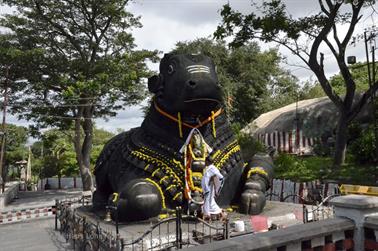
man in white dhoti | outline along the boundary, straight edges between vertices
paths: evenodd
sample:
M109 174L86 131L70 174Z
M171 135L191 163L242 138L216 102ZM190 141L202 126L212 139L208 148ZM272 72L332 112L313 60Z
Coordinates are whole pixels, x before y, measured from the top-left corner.
M211 158L207 156L206 161L206 166L203 175L201 183L202 188L204 197L203 212L203 219L211 219L211 215L215 215L223 217L223 211L217 204L214 197L218 196L221 189L223 185L223 175L219 171L217 167L213 164Z

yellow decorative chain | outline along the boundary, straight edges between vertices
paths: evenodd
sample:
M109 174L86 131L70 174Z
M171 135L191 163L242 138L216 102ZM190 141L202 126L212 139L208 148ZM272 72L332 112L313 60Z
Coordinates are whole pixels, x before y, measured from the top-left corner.
M161 196L162 200L162 206L164 210L166 208L165 197L161 188L155 181L149 178L145 178L145 180L146 180L153 184L158 190Z
M178 193L174 196L172 200L176 200L180 195L181 194L182 196L182 192L180 192Z
M155 164L156 163L157 165L162 167L168 171L170 175L172 175L180 185L182 182L180 179L167 164L160 160L138 151L132 151L131 154L139 158L140 159L150 163Z
M159 168L158 168L154 171L153 171L151 175L152 177L156 175L155 174L161 169Z
M172 158L172 163L176 165L178 168L179 166L179 170L180 168L183 172L184 170L184 168L181 162L177 160L173 159Z
M167 178L169 178L169 176L164 176L164 177L160 179L159 184L163 184L161 183Z
M216 154L213 154L212 158L215 159L222 153L220 150L218 150L214 153Z
M173 187L177 186L174 184L173 184L169 186L164 190L168 191Z
M184 171L184 168L181 162L177 160L173 159L169 159L165 156L144 146L138 150L138 151L145 155L150 156L153 154L163 160L158 160L166 164L168 162L173 164L177 167L183 171ZM148 169L147 165L144 170L146 170ZM164 162L165 161L167 162Z

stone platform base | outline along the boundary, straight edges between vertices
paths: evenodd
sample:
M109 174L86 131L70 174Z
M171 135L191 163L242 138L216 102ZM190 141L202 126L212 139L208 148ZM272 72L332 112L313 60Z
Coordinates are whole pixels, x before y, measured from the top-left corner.
M247 234L266 230L272 227L284 228L288 226L303 223L303 209L301 204L297 204L271 201L267 201L267 203L262 214L256 216L252 216L241 214L235 211L227 213L230 225L229 229L231 237L233 236ZM126 239L137 239L152 227L162 221L157 217L144 221L119 223L119 232L121 236ZM85 206L83 207L79 207L76 212L85 217L89 220L95 223L99 222L102 228L110 231L114 233L116 232L115 222L104 222L105 212L93 213L91 206ZM192 232L192 230L205 230L200 228L204 226L195 226L189 223L182 226L183 235L188 234L185 232ZM161 226L161 232L175 232L175 221ZM244 221L244 231L235 231L240 229L235 229L235 222L239 222ZM209 223L216 227L222 228L223 223L219 221L213 221Z

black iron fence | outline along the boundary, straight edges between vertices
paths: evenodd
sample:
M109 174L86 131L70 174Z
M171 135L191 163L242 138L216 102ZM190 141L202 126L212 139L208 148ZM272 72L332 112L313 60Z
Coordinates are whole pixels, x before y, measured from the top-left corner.
M79 205L88 205L89 201L84 196L80 199L59 201L57 199L56 203L55 229L60 231L65 238L67 242L71 242L75 251L78 248L85 250L111 250L109 251L121 250L122 243L119 237L110 232L105 230L100 227L99 223L93 223L92 221L88 221L87 217L81 215L76 212L76 207Z
M145 232L135 239L134 236L121 236L118 229L118 222L116 222L116 233L104 230L101 226L99 222L94 223L93 220L77 212L76 207L79 205L87 205L89 202L84 198L74 200L56 201L56 206L55 229L60 231L67 241L72 243L74 249L79 248L82 250L165 250L179 249L202 244L210 242L229 238L229 225L228 220L221 223L218 222L212 223L207 222L195 216L182 214L181 208L176 208L174 215L168 218L162 220L152 226Z

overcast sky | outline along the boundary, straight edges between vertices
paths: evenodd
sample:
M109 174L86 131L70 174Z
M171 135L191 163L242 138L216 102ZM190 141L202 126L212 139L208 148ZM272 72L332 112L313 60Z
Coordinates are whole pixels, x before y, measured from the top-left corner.
M139 48L154 50L156 49L165 53L170 51L178 41L188 41L204 37L211 37L217 26L221 20L219 11L223 5L229 2L233 8L245 13L249 13L254 8L249 0L230 0L228 1L220 0L137 0L127 6L127 10L137 16L141 16L142 28L133 30L135 41ZM140 125L143 119L143 114L139 107L126 107L124 111L120 112L117 116L106 121L102 120L97 121L98 126L107 130L115 131L118 127L126 130ZM285 0L289 13L295 17L311 15L319 11L318 0ZM294 66L284 65L282 66L288 69L302 81L311 80L315 80L311 72L300 67ZM371 9L369 12L365 12L361 22L356 33L362 33L365 27L369 27L378 21L378 14L370 15ZM365 52L362 42L356 46L349 49L347 55L355 55L358 61L365 61ZM326 60L326 71L329 76L337 73L336 65L327 51L324 51ZM287 57L287 61L291 65L303 64L284 49L280 48L280 52ZM261 44L262 49L266 49L276 45L270 44ZM151 65L152 69L157 70L159 65ZM16 122L14 118L8 120L11 124ZM340 27L341 33L344 27Z

